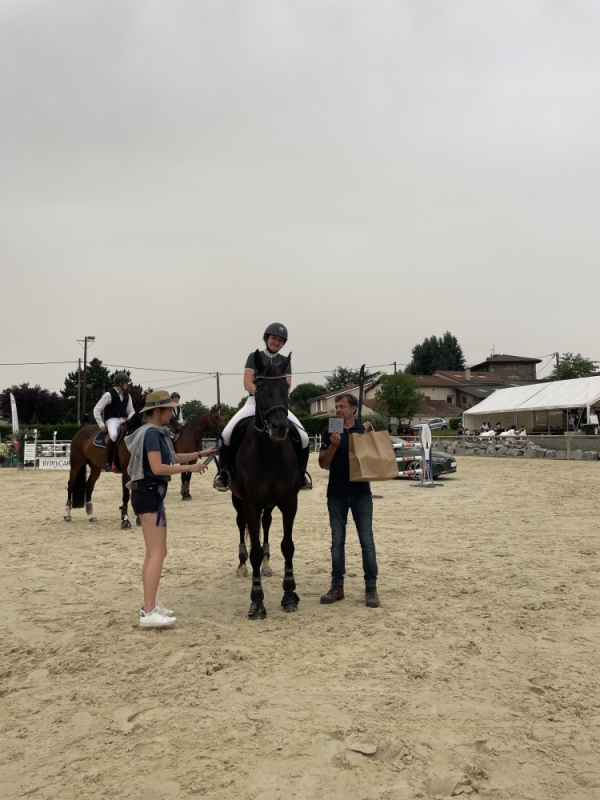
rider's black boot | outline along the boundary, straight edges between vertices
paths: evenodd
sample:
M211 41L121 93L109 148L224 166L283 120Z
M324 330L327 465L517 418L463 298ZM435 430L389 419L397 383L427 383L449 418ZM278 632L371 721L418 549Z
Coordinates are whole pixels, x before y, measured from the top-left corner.
M311 476L307 471L307 467L310 453L309 452L309 446L303 448L300 441L294 442L301 478L301 482L300 491L307 490L313 489Z
M110 437L106 449L106 457L105 472L112 472L113 459L114 455L115 444Z
M218 455L220 466L220 471L214 479L213 486L217 491L224 492L228 491L229 474L226 470L227 466L227 460L229 453L229 446L222 444L221 445Z

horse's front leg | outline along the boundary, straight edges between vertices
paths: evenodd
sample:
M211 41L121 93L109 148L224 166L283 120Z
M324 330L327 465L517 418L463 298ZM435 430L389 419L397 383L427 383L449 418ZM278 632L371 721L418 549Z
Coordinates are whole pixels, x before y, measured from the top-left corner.
M97 518L95 517L93 509L92 496L95 484L101 473L101 469L95 465L91 465L90 470L90 474L86 483L85 490L86 488L86 502L85 509L88 516L88 520L91 524L97 522Z
M239 564L236 573L237 577L248 577L248 572L247 563L248 557L248 553L245 542L246 520L245 521L243 502L232 493L232 500L236 513L236 522L238 526L240 538L239 547Z
M263 541L263 551L264 555L261 567L261 573L263 577L271 577L273 573L270 567L270 555L269 532L272 521L272 508L268 508L263 511L262 519Z
M265 618L267 613L264 604L264 592L262 588L260 570L263 558L263 549L260 540L260 521L261 511L252 505L244 503L244 513L248 527L250 538L251 547L250 552L250 560L252 567L251 605L248 614L249 620L261 620Z
M281 548L285 564L285 569L282 587L284 592L281 604L285 612L289 613L297 611L300 600L299 596L295 593L296 586L293 569L293 559L295 548L292 535L294 522L297 509L297 496L295 493L284 505L280 506L283 518L283 536Z
M192 472L186 472L181 474L181 493L183 501L191 500L190 487Z
M122 506L120 507L121 515L121 530L127 530L131 529L131 524L128 518L128 505L130 497L130 492L126 485L128 478L124 472L123 477L123 494L122 498L123 502Z

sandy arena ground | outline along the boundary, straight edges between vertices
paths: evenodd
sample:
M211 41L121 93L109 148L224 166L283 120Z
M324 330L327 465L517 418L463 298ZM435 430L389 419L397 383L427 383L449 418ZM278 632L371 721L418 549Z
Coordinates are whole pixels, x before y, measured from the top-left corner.
M192 481L193 502L181 503L175 483L169 499L170 547L160 596L179 615L175 630L142 631L135 625L141 597L139 574L143 551L140 529L121 533L118 524L119 478L102 476L94 499L99 523L91 526L79 510L70 525L62 521L67 473L0 471L1 606L0 679L0 797L5 798L213 798L217 800L393 800L460 795L538 800L596 800L600 798L599 575L598 464L459 458L458 474L445 480L443 489L424 491L400 480L375 486L375 533L380 569L381 609L364 607L360 553L354 530L349 537L346 600L328 608L318 602L329 583L329 533L325 502L326 475L313 463L316 490L302 495L295 533L299 613L287 616L280 609L282 569L277 514L273 540L275 576L264 581L269 618L256 624L247 621L250 579L236 579L237 531L229 496L211 491L212 476Z

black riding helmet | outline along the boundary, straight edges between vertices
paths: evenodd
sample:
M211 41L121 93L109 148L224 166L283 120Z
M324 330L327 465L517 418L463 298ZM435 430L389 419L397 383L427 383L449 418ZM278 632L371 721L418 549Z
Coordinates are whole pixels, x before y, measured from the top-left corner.
M113 384L116 385L125 382L131 382L130 376L123 372L119 372L115 374L113 380Z
M170 396L172 400L177 397L178 398L180 398L180 394L177 392L172 392Z
M286 326L280 323L276 322L267 326L267 327L264 333L263 338L266 342L269 335L279 336L279 337L283 338L286 343L288 338L288 332Z

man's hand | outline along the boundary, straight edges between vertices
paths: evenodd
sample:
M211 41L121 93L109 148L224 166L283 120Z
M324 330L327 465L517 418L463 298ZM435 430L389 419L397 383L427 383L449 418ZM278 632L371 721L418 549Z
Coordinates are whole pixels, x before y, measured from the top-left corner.
M369 432L373 431L373 427L371 423L367 421L368 422L365 422L363 427L365 432Z
M331 434L330 439L330 446L333 445L335 449L336 448L338 447L341 441L341 435L339 432L335 432Z
M329 441L329 445L326 449L319 452L319 466L324 469L329 467L336 453L341 441L341 435L338 431L331 434Z

